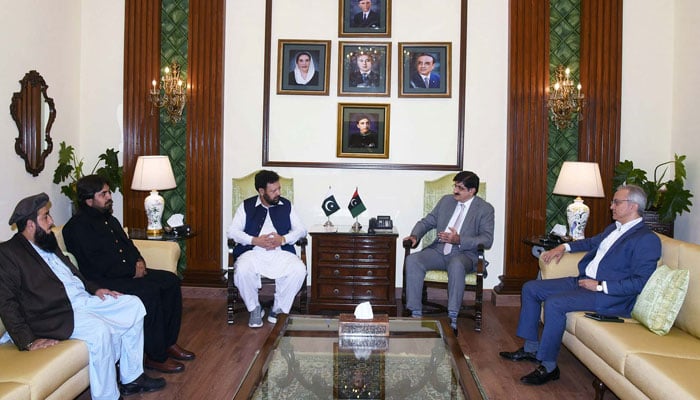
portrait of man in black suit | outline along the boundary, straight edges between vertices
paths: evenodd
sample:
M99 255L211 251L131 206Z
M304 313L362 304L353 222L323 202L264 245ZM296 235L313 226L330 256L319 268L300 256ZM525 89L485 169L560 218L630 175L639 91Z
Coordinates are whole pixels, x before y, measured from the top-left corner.
M386 37L390 36L390 6L391 0L340 0L340 7L339 36L381 36Z
M450 97L450 85L451 43L399 43L399 53L403 57L399 72L399 97Z
M354 104L340 103L338 113L338 128L337 157L376 158L389 158L389 104Z
M380 20L380 15L378 11L372 9L372 0L358 0L357 4L361 12L356 13L352 18L350 26L356 28L371 28L375 29L379 28Z

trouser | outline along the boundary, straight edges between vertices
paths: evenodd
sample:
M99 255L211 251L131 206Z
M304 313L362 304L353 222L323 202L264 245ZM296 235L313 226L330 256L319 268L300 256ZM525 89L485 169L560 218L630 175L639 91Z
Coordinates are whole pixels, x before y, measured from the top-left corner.
M129 383L137 379L143 372L143 319L146 312L141 301L135 296L123 295L115 299L106 295L105 301L93 296L84 306L74 310L74 330L70 338L85 341L89 352L89 375L91 396L93 400L114 400L119 398L120 394L118 389L115 363L120 361L120 382Z
M474 261L454 246L450 254L444 255L441 249L430 247L409 255L406 259L406 296L407 308L412 311L422 311L422 293L425 275L428 270L443 270L448 272L448 311L458 313L461 307L465 288L465 275L474 271Z
M182 298L180 280L175 274L164 270L147 269L147 273L143 278L121 279L115 280L105 283L106 287L125 293L134 295L140 298L146 308L147 314L144 321L144 350L149 359L158 362L164 362L167 358L167 348L176 343L179 335L182 313Z
M239 256L235 263L234 282L239 291L248 311L253 311L259 304L258 291L261 287L261 276L275 279L275 289L273 311L280 310L284 313L289 313L296 295L306 278L306 265L294 254L284 250L278 249L268 251L250 250Z

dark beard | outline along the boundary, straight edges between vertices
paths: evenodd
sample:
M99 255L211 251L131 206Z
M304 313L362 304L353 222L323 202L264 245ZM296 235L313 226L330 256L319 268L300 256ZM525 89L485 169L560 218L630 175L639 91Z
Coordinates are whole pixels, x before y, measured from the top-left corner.
M263 194L263 198L267 204L272 205L276 205L279 203L280 197L278 196L273 199L268 196L267 194Z
M58 247L57 240L53 232L53 231L48 232L44 230L44 229L37 225L37 229L34 235L34 243L40 248L46 251L55 252Z
M98 209L102 214L107 215L111 215L113 212L113 201L111 200L109 200L105 205L103 208L98 208Z

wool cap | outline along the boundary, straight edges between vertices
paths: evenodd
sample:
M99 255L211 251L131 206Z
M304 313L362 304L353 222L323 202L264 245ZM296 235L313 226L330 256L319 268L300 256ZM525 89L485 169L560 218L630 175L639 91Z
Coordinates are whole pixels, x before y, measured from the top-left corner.
M24 198L17 204L9 220L9 225L12 225L19 221L24 220L44 206L49 202L49 198L47 194L42 192L38 194Z

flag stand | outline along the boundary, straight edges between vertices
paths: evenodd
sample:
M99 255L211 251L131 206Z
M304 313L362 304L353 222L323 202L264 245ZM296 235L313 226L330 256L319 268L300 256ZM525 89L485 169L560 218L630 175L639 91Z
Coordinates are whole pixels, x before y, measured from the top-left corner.
M359 223L358 218L359 217L355 217L355 222L352 226L352 231L354 232L358 232L362 229L362 225Z
M329 215L327 218L327 221L322 225L326 228L330 228L334 227L334 225L331 221Z

